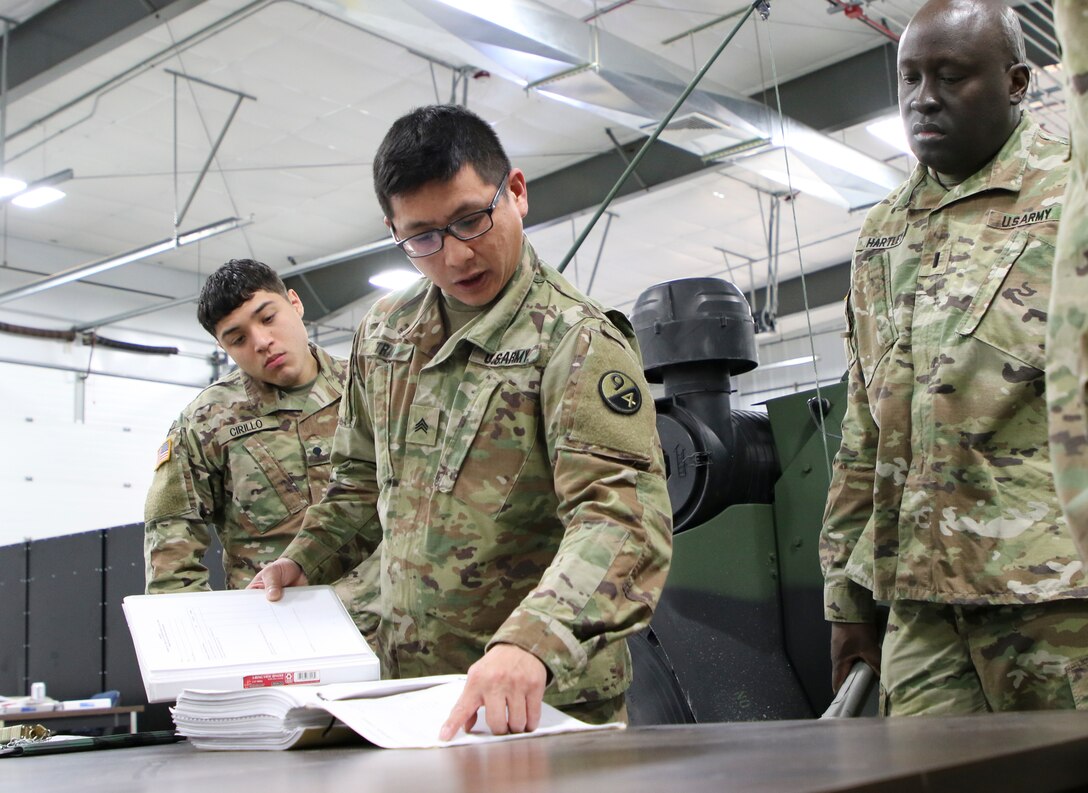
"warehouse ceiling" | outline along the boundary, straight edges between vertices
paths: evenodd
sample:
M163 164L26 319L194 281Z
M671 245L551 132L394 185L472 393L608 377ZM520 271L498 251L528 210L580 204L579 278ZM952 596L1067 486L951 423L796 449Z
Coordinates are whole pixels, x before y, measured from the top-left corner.
M66 198L35 210L2 204L3 263L0 269L0 320L45 328L108 328L112 336L138 341L150 333L208 347L190 302L205 275L228 258L248 256L268 262L299 290L324 334L343 335L355 325L372 291L365 276L406 260L391 249L370 184L371 156L389 123L415 105L461 101L491 121L529 181L531 239L548 262L562 262L612 184L683 88L748 10L720 0L486 0L20 0L0 0L0 14L10 20L4 147L5 174L29 182L56 179ZM627 310L643 289L662 280L705 275L729 277L746 290L832 267L848 260L863 212L910 166L909 159L865 131L865 123L894 109L894 51L889 42L921 2L874 0L845 13L839 0L772 1L769 19L749 17L572 260L566 275L600 300ZM1048 127L1064 131L1047 2L1024 10L1038 64L1035 103ZM48 277L232 218L233 230L54 287ZM780 95L785 122L756 100L777 108Z

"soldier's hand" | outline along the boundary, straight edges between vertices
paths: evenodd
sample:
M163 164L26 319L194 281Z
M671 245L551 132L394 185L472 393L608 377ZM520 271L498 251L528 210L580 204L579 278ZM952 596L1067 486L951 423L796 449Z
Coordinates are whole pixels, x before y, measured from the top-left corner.
M840 689L856 660L863 660L879 677L881 653L881 638L878 626L872 623L845 623L833 622L831 632L832 685L834 693Z
M248 584L247 589L266 589L266 596L268 601L278 601L282 596L283 587L302 586L308 585L308 579L300 566L292 560L285 558L279 558L263 568Z
M475 725L479 708L485 707L487 725L493 734L500 735L533 731L539 725L543 695L547 680L547 668L537 657L514 645L498 643L469 668L465 689L440 731L439 740L448 741L461 729L468 733Z

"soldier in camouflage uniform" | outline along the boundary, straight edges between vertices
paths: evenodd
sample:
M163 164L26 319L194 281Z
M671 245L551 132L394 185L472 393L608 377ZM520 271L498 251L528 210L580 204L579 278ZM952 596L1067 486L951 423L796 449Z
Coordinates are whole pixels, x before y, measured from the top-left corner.
M1056 26L1063 50L1063 68L1067 85L1066 95L1072 147L1072 162L1064 209L1067 220L1060 227L1055 261L1054 282L1048 327L1047 393L1050 410L1050 438L1057 490L1071 531L1083 558L1088 560L1088 3L1084 0L1058 0L1055 9Z
M591 301L539 260L521 232L527 204L525 175L510 164L489 124L462 108L439 106L417 109L394 124L375 157L375 187L395 238L427 280L377 302L356 333L349 379L333 449L334 477L326 498L309 512L302 531L281 560L265 569L253 586L268 585L273 600L282 584L335 578L340 572L342 546L358 536L370 550L382 543L382 603L379 642L385 676L404 677L468 671L467 689L441 732L443 739L471 726L481 705L493 732L532 730L538 722L541 698L592 723L623 718L632 662L624 638L647 625L664 583L671 554L671 514L655 417L631 326L626 318Z
M836 689L858 658L880 668L883 713L895 715L1061 707L1087 702L1085 685L1073 671L1088 655L1088 583L1057 502L1050 470L1044 390L1044 346L1054 245L1067 177L1067 144L1043 132L1021 105L1029 80L1019 23L1011 10L987 0L933 0L918 12L902 36L898 58L900 110L919 165L907 181L870 212L861 230L853 262L848 304L849 398L821 539L826 618L832 621L832 656ZM873 618L874 598L891 603L882 651Z
M331 443L347 370L347 364L308 342L301 301L268 266L251 260L233 260L211 275L202 290L197 317L240 367L207 388L176 419L157 455L155 475L145 505L146 591L152 593L209 589L208 572L202 562L214 523L222 546L227 589L244 588L264 564L277 558L297 534L307 507L320 499L329 485ZM366 564L337 584L337 590L364 633L372 633L377 624L377 565Z

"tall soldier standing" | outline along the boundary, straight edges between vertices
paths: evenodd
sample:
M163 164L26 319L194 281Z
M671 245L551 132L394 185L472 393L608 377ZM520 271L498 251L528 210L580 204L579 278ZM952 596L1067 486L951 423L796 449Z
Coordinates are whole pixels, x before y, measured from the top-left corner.
M1043 132L1021 106L1030 80L1019 22L1012 10L993 0L930 0L912 19L899 43L898 68L900 110L918 165L911 177L871 211L862 227L852 268L848 306L849 396L821 538L821 559L825 576L825 615L831 622L834 687L858 658L880 669L883 713L898 715L1070 707L1088 697L1084 683L1066 672L1088 655L1088 584L1054 492L1047 441L1044 381L1046 323L1055 241L1067 176L1067 144ZM873 620L873 598L890 602L890 616L882 647Z

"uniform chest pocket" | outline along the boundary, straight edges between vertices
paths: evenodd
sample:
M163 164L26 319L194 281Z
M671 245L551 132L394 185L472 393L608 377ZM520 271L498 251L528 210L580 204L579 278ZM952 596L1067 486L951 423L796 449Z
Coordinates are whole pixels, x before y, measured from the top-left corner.
M401 406L410 403L411 394L407 389L410 378L408 372L414 349L410 343L395 343L378 338L362 340L358 359L364 376L366 409L372 424L376 473L379 484L383 489L395 481L394 454L400 455L400 444L396 437L392 417ZM356 422L358 411L353 403L354 395L345 394L348 406L348 424Z
M864 375L866 386L870 385L880 364L895 343L898 334L892 313L889 283L889 262L887 252L882 250L864 251L856 257L851 286L851 298L858 361Z
M307 479L309 488L309 503L315 503L321 499L328 488L331 472L331 437L308 439L306 450Z
M469 371L461 390L467 398L464 410L452 415L442 445L442 455L435 481L436 488L455 497L475 510L493 517L502 512L536 443L539 417L539 372L533 367L486 369L478 380ZM476 386L467 385L475 379Z
M976 292L967 311L957 327L958 334L972 337L1035 369L1043 370L1045 363L1045 342L1047 313L1050 297L1054 247L1023 229L1014 233L1003 246L997 243L992 244L1000 253ZM1007 232L987 228L983 234L1006 236Z
M233 491L232 499L239 522L249 530L261 535L307 507L308 499L300 490L294 478L277 455L273 453L262 436L267 433L254 433L232 442L230 450L230 463ZM298 453L301 462L301 448Z

